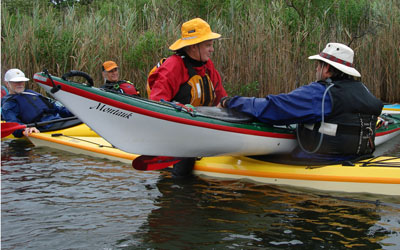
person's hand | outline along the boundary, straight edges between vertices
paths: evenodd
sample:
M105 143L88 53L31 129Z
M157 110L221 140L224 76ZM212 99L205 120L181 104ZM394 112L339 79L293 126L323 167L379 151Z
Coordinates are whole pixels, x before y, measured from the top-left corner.
M219 108L226 108L227 106L227 101L228 101L231 99L227 96L223 97L222 97L218 105L216 106Z
M40 133L40 131L35 127L27 127L29 128L25 128L23 134L25 135L23 136L28 136L32 133Z

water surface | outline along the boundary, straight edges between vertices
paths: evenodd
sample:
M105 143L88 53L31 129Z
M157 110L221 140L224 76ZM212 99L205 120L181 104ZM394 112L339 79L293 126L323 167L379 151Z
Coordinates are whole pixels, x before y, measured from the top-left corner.
M2 141L1 223L1 249L349 249L400 249L400 197L359 194L344 194L253 183L197 177L184 180L173 179L169 172L142 172L134 170L130 165L44 148L37 148L25 141ZM400 156L400 135L395 140L379 149L378 153Z

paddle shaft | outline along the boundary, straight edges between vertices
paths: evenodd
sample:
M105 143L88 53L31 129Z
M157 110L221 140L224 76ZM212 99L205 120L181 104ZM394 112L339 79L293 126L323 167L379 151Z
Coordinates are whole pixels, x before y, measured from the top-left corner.
M48 125L49 124L61 122L77 119L76 115L75 116L63 118L52 120L40 122L27 124L25 125L28 127Z

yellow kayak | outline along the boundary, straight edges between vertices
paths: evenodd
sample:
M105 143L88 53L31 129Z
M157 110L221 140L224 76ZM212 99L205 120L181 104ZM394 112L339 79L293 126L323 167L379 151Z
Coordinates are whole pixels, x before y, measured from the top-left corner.
M99 137L99 135L85 124L83 123L80 124L72 127L70 127L65 129L55 130L56 131L41 132L41 134L51 134L60 133L64 135L72 136L76 136L93 137ZM16 138L11 134L1 139L22 139L20 138Z
M85 124L82 123L82 124L68 128L54 131L44 132L42 133L45 134L51 134L60 133L64 135L71 136L75 136L94 137L98 137L100 136Z
M357 193L369 193L389 195L400 195L400 158L383 156L358 162L352 166L336 165L310 166L312 165L295 165L274 163L249 157L241 156L222 156L220 157L205 157L197 161L194 170L194 174L204 176L221 178L251 180L256 182L281 185L286 185L320 190ZM66 151L119 161L130 164L138 155L127 153L115 148L109 143L101 137L83 137L64 135L53 133L40 133L36 134L32 134L29 138L35 146L44 146Z
M71 135L64 133L60 133L55 132L51 133L34 133L30 135L28 139L36 146L40 147L43 146L70 152L72 153L81 154L118 161L130 164L138 155L127 153L118 149L114 147L104 139L98 136L77 136Z
M203 158L195 163L195 174L221 178L236 179L246 179L262 183L294 186L329 191L360 193L369 193L389 195L400 195L400 158L396 157L388 157L383 156L361 161L356 163L352 166L336 165L325 165L317 166L280 164L258 160L247 157L211 157Z

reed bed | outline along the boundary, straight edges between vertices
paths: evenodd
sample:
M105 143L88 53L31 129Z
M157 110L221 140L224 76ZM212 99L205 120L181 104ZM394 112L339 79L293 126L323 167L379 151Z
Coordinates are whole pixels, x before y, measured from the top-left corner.
M122 78L132 81L144 93L148 72L162 58L172 54L167 47L180 37L180 27L183 22L196 17L200 17L207 21L215 32L222 34L223 38L215 42L213 60L223 79L224 85L230 95L262 96L287 92L314 80L314 64L306 58L321 51L327 42L341 42L350 45L356 52L355 63L362 75L362 80L376 96L386 102L400 102L400 92L398 86L400 78L400 2L396 0L339 0L329 1L295 0L256 0L252 1L236 0L209 0L205 1L171 0L160 1L150 0L122 1L66 1L61 4L55 5L43 0L20 1L16 0L2 0L1 30L2 45L1 64L2 75L10 68L16 67L22 69L28 76L47 68L51 74L60 76L72 69L88 72L94 79L98 87L102 84L101 65L104 60L114 60L119 64ZM31 82L29 87L39 90L35 83Z

